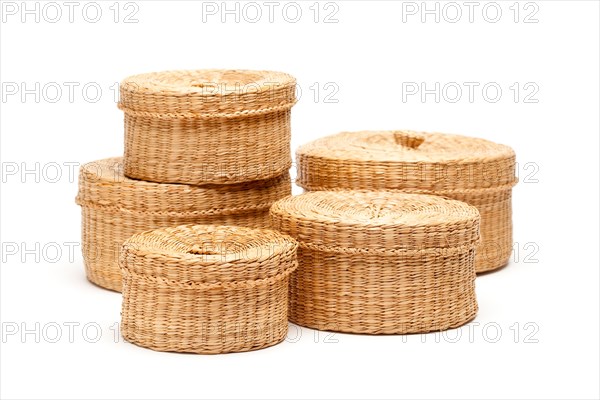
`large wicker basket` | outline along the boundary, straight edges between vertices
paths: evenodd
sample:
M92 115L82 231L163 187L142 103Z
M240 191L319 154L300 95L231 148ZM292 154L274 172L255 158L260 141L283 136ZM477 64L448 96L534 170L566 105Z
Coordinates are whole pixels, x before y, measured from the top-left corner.
M76 201L82 208L82 247L87 276L90 281L100 286L117 291L121 290L121 275L118 264L118 255L123 242L133 234L156 228L193 223L239 225L261 228L269 226L269 208L273 202L290 194L291 185L288 173L274 179L233 185L194 186L177 184L161 184L125 178L122 171L122 158L110 158L83 165L80 169L79 182L79 191Z
M482 241L477 250L475 265L477 272L494 270L507 264L512 250L512 188L515 184L515 154L510 147L481 139L462 136L436 133L420 133L409 131L394 131L368 132L346 132L318 139L297 149L298 175L297 184L307 190L363 189L369 190L398 189L411 192L441 195L466 202L477 207L481 214L481 231Z
M124 244L120 260L124 278L121 333L125 339L138 345L161 351L204 353L221 353L254 350L278 343L284 339L287 332L288 290L289 275L297 268L296 250L298 244L291 238L271 230L203 225L193 226L187 225L173 228L164 228L135 235Z
M474 267L475 248L479 238L479 214L476 208L461 202L428 195L410 194L397 191L322 191L283 199L275 203L270 210L274 228L299 240L298 269L292 276L290 284L290 320L296 324L323 330L373 334L401 334L444 330L462 325L474 317L478 309L474 289L475 272Z
M120 85L120 107L125 113L125 145L124 170L126 176L149 181L194 184L227 184L273 178L286 172L291 167L290 140L290 121L291 109L295 102L295 79L288 74L267 71L229 70L198 70L194 71L172 71L142 74L126 78Z

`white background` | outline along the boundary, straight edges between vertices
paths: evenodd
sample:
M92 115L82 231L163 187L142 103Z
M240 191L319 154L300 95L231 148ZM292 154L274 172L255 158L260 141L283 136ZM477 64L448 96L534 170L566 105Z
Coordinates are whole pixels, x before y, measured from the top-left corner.
M420 3L350 1L316 5L321 12L315 17L313 1L298 3L303 15L293 24L294 9L277 6L270 23L267 6L260 2L262 20L251 24L256 10L240 7L239 23L232 14L222 23L220 1L216 15L203 14L202 2L137 1L133 6L99 1L103 16L94 24L94 8L82 16L83 1L75 8L71 24L66 4L58 3L63 19L51 24L57 12L39 3L39 23L33 13L22 23L22 3L3 4L0 48L2 89L1 120L2 193L1 200L2 267L0 292L2 329L0 394L4 398L123 398L270 397L543 398L599 398L599 275L598 270L599 6L597 2L539 1L531 4L498 1L502 16L494 24L496 6L477 5L470 23L467 5L457 2L463 18L452 24L457 9L439 2L440 20L429 14L422 23ZM163 69L238 68L283 70L297 76L303 97L293 111L293 148L315 138L345 130L378 129L429 130L477 136L511 145L517 153L521 183L514 190L515 255L509 267L477 278L480 311L474 323L446 334L377 337L321 333L292 326L287 342L262 351L218 356L167 354L136 347L115 336L115 324L120 319L120 294L97 288L86 281L79 247L68 253L80 240L80 211L74 203L77 185L66 163L82 163L123 153L123 120L114 100L114 83L131 74ZM402 97L410 83L426 82L427 88L463 86L463 98L452 104L457 92L442 93L437 103L433 95ZM498 102L491 88L486 99L480 88L489 83L503 90ZM471 103L464 81L479 83ZM134 11L138 23L124 23L125 16ZM78 85L69 100L68 81ZM21 84L37 93L22 96ZM324 23L325 16L331 13L338 22ZM68 323L78 324L69 339ZM97 102L94 86L103 90ZM62 87L62 98L57 98L56 86ZM94 343L98 325L103 332Z

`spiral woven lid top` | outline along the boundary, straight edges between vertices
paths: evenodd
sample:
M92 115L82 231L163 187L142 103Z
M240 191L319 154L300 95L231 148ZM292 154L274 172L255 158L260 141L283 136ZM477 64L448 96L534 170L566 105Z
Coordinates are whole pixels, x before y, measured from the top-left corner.
M397 191L356 191L326 191L308 192L298 196L285 198L276 202L271 209L271 215L276 227L300 241L318 245L366 249L413 249L454 247L475 242L479 237L479 213L477 209L462 202L432 195L410 194Z
M299 148L297 153L319 157L359 160L417 162L451 162L466 163L475 161L481 162L514 157L514 152L510 147L483 139L450 134L404 131L362 131L358 132L344 132L318 139Z
M136 212L166 214L172 213L201 214L222 214L266 209L275 201L289 194L291 185L288 173L272 179L228 185L211 185L199 186L179 184L158 183L127 178L123 173L123 157L114 157L91 162L81 166L79 174L79 189L76 201L79 205L97 207L111 207L118 210L127 210Z
M248 114L290 108L295 102L295 78L288 74L274 71L205 69L207 70L182 70L148 73L131 76L123 80L120 85L120 100L119 107L128 112L140 111L162 115L174 114L207 116L231 113Z
M176 227L163 228L134 235L125 242L121 254L120 266L131 272L161 277L179 282L184 281L208 283L245 281L268 278L284 272L291 267L295 267L295 252L298 244L289 236L267 229L257 229L233 226L199 225L184 225Z

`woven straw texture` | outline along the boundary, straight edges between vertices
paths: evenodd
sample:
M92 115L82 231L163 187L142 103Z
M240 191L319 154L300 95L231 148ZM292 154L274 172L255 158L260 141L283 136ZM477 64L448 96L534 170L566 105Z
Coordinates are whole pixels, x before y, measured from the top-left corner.
M291 238L271 230L207 225L186 225L173 228L164 228L135 235L124 244L120 259L124 277L121 333L125 339L135 344L157 350L211 354L255 350L276 344L283 340L287 332L288 290L289 276L297 267L296 251L297 243Z
M321 330L374 334L401 334L444 330L462 325L474 317L478 309L474 289L475 272L474 267L475 248L479 237L479 214L476 208L461 202L428 195L409 194L398 191L321 191L283 199L275 203L271 209L273 227L299 241L298 258L299 265L290 282L290 320L297 324Z
M149 181L194 184L227 184L272 178L281 175L291 167L290 141L291 133L290 117L292 107L295 103L295 79L290 75L278 72L237 70L198 70L194 71L172 71L142 74L127 78L120 84L120 107L125 113L125 162L124 169L126 176Z
M307 190L363 189L367 190L400 189L408 192L441 195L466 202L477 207L481 215L481 243L477 250L475 265L477 272L494 270L507 264L512 250L512 187L516 184L515 171L515 154L510 147L481 139L455 135L406 131L360 132L346 132L322 138L300 147L297 151L298 173L297 184Z
M79 176L79 191L76 201L82 208L82 247L87 276L90 281L100 286L117 291L121 289L121 275L118 265L118 255L123 242L133 234L156 228L194 223L202 224L239 225L260 228L269 227L269 207L277 200L291 194L290 178L287 173L275 179L232 185L221 185L195 186L176 184L163 184L134 180L124 177L122 169L122 158L110 158L82 165Z

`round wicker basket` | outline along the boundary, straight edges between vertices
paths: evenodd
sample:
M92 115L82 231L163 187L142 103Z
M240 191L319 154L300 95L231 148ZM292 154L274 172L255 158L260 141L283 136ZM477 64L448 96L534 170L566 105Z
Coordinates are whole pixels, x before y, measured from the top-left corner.
M207 225L186 225L136 234L125 242L120 259L123 276L122 335L128 341L154 350L213 354L254 350L273 345L282 341L287 333L288 290L289 276L297 267L296 251L297 243L291 238L271 230Z
M120 291L122 279L118 264L118 255L123 242L133 234L162 227L194 223L249 226L259 228L269 228L269 207L277 200L291 194L290 178L287 173L271 180L257 181L233 185L194 186L177 184L161 184L125 178L122 171L122 158L109 158L86 164L79 169L79 190L76 201L82 208L82 247L87 276L90 281L105 288Z
M277 201L271 209L272 226L299 241L298 257L299 267L290 280L290 322L321 330L374 334L399 334L437 331L460 326L473 318L478 310L474 288L475 275L474 264L475 249L479 236L479 214L476 208L465 203L436 196L403 193L399 191L324 191L311 192Z
M481 215L481 243L477 250L475 266L477 272L494 270L507 264L512 250L512 188L516 184L515 171L515 152L509 147L481 139L455 135L406 131L366 131L362 132L346 132L322 138L300 147L297 151L298 173L297 184L307 190L363 189L368 190L399 189L404 191L439 195L466 202L477 207Z
M290 141L290 123L291 109L295 102L295 79L288 74L267 71L231 70L198 70L194 71L170 71L137 75L127 78L121 83L119 108L125 113L125 144L124 171L126 176L149 181L194 184L227 184L272 178L281 175L291 167Z

